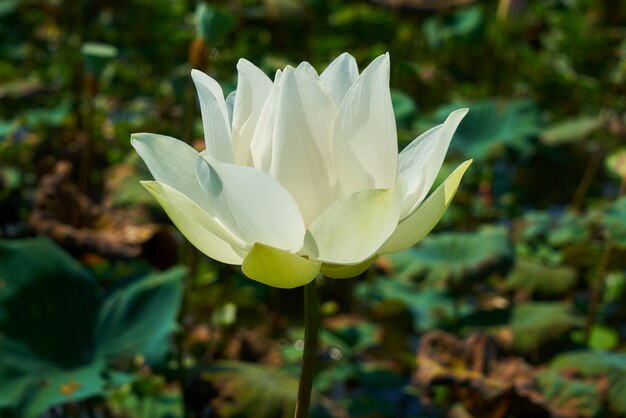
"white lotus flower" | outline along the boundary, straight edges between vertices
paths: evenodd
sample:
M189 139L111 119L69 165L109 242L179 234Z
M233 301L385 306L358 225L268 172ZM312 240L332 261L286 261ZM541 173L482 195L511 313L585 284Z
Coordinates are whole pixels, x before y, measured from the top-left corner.
M199 153L183 142L170 137L152 134L136 134L130 139L156 180L141 183L152 193L184 236L207 256L227 264L240 265L247 277L275 287L290 288L307 284L320 272L332 278L352 277L368 268L378 255L406 249L424 238L442 217L471 161L463 162L429 198L425 199L440 169L452 137L467 109L453 111L445 122L418 137L398 155L396 129L389 87L389 54L378 57L360 75L354 58L345 52L332 62L320 75L306 62L277 72L273 81L254 65L243 59L238 62L238 89L225 100L220 85L204 73L193 69L192 75L200 100L206 150Z

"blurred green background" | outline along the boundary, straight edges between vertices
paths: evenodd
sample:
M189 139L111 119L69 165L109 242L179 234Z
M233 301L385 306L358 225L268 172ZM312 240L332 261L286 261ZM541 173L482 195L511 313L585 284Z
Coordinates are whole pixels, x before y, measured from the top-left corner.
M220 82L226 95L236 88L236 61L243 56L270 74L277 68L307 60L320 71L344 50L355 56L362 70L377 55L390 51L392 96L401 148L460 106L471 110L454 137L440 180L465 158L475 159L451 207L437 229L414 249L382 258L360 278L321 282L323 320L312 417L626 417L626 4L620 0L388 0L354 1L288 0L197 2L193 0L0 0L0 418L157 418L292 417L303 339L301 291L269 288L245 278L238 269L211 261L188 245L137 181L151 177L129 145L131 132L152 132L170 135L202 147L202 127L190 75L191 67L203 70Z

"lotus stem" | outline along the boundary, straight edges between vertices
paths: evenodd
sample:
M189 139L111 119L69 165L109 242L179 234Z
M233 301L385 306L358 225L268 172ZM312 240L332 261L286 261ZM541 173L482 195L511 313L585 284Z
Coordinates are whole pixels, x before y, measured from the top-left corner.
M582 178L581 179L578 185L571 205L573 210L577 213L581 211L583 207L585 199L602 160L602 149L597 149L591 156Z
M606 245L602 254L598 269L597 277L592 286L592 291L589 309L585 326L583 339L585 344L589 344L591 336L596 319L598 307L601 301L603 292L605 285L608 268L609 270L611 257L614 249L614 243L609 241ZM626 194L626 178L622 178L617 198L618 199Z
M316 279L304 286L304 313L305 325L304 346L300 378L296 403L295 408L295 418L308 418L311 395L317 357L318 345L319 321L319 304L316 283Z

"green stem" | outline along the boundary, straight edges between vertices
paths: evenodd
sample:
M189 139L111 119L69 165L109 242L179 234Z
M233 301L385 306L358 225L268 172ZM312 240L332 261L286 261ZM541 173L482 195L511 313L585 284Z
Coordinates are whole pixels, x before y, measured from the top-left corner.
M309 408L318 349L319 315L319 306L316 283L315 279L308 284L304 286L304 309L305 323L304 348L302 362L301 372L295 409L295 418L308 418Z
M585 344L589 344L592 330L596 320L598 305L600 304L606 280L607 272L610 266L610 261L614 247L613 242L607 242L600 261L598 269L597 277L592 286L592 292L588 314L584 330L584 340ZM626 194L626 178L622 178L617 198L618 199Z

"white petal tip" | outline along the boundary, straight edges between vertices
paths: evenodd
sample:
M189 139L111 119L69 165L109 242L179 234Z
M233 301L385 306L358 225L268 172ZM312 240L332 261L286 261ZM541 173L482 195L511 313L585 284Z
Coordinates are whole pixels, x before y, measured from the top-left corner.
M140 132L141 133L132 133L131 136L131 143L145 140L152 134Z
M462 108L454 111L449 114L444 123L445 124L452 122L456 124L456 127L462 121L469 111L469 108Z
M238 61L236 66L238 70L240 70L245 67L251 67L258 68L255 64L248 60L244 58L240 58Z
M469 108L461 108L456 110L452 112L450 113L452 114L456 114L464 116L469 112Z

